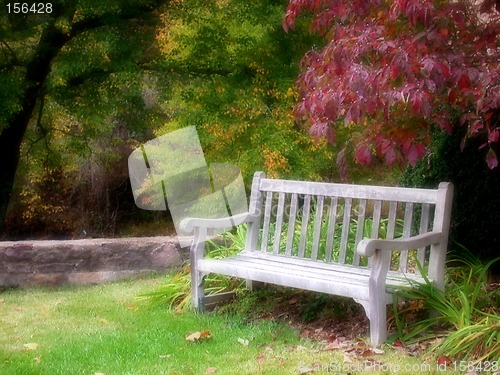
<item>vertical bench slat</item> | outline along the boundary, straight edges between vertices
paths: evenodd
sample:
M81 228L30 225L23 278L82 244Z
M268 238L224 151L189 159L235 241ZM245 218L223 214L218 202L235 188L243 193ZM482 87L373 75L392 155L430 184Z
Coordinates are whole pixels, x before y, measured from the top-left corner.
M398 203L399 202L393 201L390 202L389 211L388 222L387 231L387 235L386 239L390 239L390 240L394 239L394 236L396 224L397 209Z
M353 265L358 266L359 264L360 258L356 251L359 242L362 240L364 232L365 220L367 201L366 199L360 199L359 204L359 209L357 223L355 243L354 250L354 254Z
M421 215L419 234L427 233L429 229L430 204L422 204ZM417 258L419 262L422 267L425 265L425 255L426 249L427 248L423 247L418 249L417 254ZM419 273L418 269L416 273Z
M273 192L269 191L266 194L266 198L264 216L261 247L261 251L266 252L267 252L268 243L269 237L269 233L271 217L271 213L273 198Z
M377 199L374 203L373 213L372 220L372 230L370 235L372 239L378 239L379 233L380 224L382 207L382 201L378 200ZM372 269L373 257L370 257L368 260L368 267Z
M374 208L373 215L372 220L373 218L372 225L371 238L374 239L378 239L379 230L381 217L382 205L382 201L378 200L374 202Z
M316 260L318 259L318 254L320 237L322 226L323 214L324 196L319 195L317 198L316 207L316 211L314 225L313 239L311 259Z
M295 228L297 211L298 195L297 193L293 193L291 197L290 209L288 227L287 240L285 253L287 257L292 255L292 251L295 232Z
M397 215L398 202L396 201L390 201L389 208L389 214L388 219L387 230L386 239L390 239L390 240L394 239ZM392 256L391 258L390 269L393 269Z
M278 200L278 204L276 221L274 237L273 244L273 254L277 255L278 254L279 254L281 239L281 235L283 219L285 198L285 193L279 193Z
M307 238L308 226L309 217L310 213L311 195L306 195L304 199L304 204L302 208L303 212L302 218L300 238L298 257L303 258L305 254L305 250Z
M330 197L330 203L328 223L327 239L326 243L325 256L326 262L331 262L332 260L333 243L335 231L336 223L337 212L338 202L338 197Z
M253 179L252 184L250 200L249 212L255 214L259 214L258 220L248 223L247 228L247 235L245 243L245 251L252 252L258 250L259 246L259 239L261 219L261 210L263 203L263 195L259 189L260 180L266 175L262 172L256 172Z
M404 221L403 234L403 238L409 238L411 235L412 224L413 218L413 210L414 208L413 203L409 202L405 206ZM403 251L400 255L400 261L399 268L400 272L407 272L408 258L408 251Z
M404 222L403 233L403 238L408 238L411 236L411 232L413 221L413 217L414 205L412 202L408 202L405 206Z
M342 229L339 256L338 262L342 264L345 263L347 250L349 231L351 216L352 198L345 198L344 205L344 211Z

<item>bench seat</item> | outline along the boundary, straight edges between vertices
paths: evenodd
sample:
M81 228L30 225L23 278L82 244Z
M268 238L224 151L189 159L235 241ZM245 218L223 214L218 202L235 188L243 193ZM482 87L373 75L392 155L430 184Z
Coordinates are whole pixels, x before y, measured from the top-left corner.
M319 292L352 298L359 302L369 300L369 291L368 282L371 272L369 268L361 268L348 265L339 265L332 263L323 263L306 259L289 257L281 255L265 254L258 252L245 252L234 257L222 259L213 259L205 258L198 261L197 270L204 273L214 273L272 284ZM393 303L390 294L395 287L410 286L409 280L417 282L425 282L422 276L408 273L404 278L400 272L388 271L386 283L387 293L386 304Z

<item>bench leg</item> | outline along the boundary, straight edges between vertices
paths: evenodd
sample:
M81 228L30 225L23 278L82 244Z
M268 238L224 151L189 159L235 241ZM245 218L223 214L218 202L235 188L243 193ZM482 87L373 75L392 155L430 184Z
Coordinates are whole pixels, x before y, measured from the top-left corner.
M370 321L370 341L371 345L376 347L383 343L386 339L387 334L386 333L387 326L386 317L386 306L382 303L380 307L377 303L373 304L367 300L363 300L355 299L356 302L362 305L364 309L366 314Z
M379 346L386 341L387 337L387 324L386 309L386 305L383 300L378 299L370 301L370 311L369 315L370 323L370 337L371 345L375 347Z
M370 321L370 337L371 345L376 347L386 341L387 337L386 304L386 278L390 263L391 252L376 250L373 261L373 269L369 279L369 314L368 314Z
M204 281L205 275L202 273L192 269L191 272L191 277L192 299L193 307L200 312L205 312L205 300Z

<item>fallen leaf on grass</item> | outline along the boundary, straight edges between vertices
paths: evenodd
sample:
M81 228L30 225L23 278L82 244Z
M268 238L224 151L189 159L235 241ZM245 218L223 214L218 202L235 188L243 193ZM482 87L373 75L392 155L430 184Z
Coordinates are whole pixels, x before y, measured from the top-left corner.
M129 310L134 311L134 312L138 310L138 307L134 304L128 303L124 303L123 306Z
M344 352L344 357L343 359L344 363L353 363L352 359L345 353Z
M23 345L26 350L36 350L38 348L38 344L36 343L28 343Z
M401 340L397 339L394 343L393 346L395 347L399 347L404 348L405 346L403 342Z
M376 354L384 354L384 350L375 348L373 348L372 351Z
M300 375L311 373L315 372L314 371L311 365L301 362L299 362L297 370L298 370Z
M446 356L443 355L439 357L437 361L437 364L442 366L443 365L447 366L451 365L452 361L451 363L451 359Z
M171 357L171 354L166 354L168 355L159 355L159 358L162 359L167 359Z
M195 342L203 340L207 340L211 338L211 333L208 331L205 331L201 332L195 332L191 334L186 337L186 340L190 342Z
M237 341L244 346L248 346L249 345L249 341L245 339L241 338L237 338L239 339Z
M259 353L257 357L257 361L261 364L262 364L266 361L266 357L264 353Z
M324 348L323 347L323 351L336 350L341 348L342 347L339 342L338 340L334 340L334 341L330 343Z
M218 369L214 367L210 367L205 370L204 374L207 375L213 374L218 371Z

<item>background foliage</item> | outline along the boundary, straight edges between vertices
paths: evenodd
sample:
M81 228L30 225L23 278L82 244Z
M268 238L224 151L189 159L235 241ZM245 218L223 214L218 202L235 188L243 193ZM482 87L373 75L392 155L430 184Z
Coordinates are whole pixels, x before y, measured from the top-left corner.
M158 41L163 60L162 67L167 72L171 90L164 107L170 119L157 133L161 133L186 125L197 125L206 157L211 161L233 162L240 167L248 182L254 171L263 169L271 176L317 179L321 179L331 165L331 152L324 142L315 142L294 123L291 110L297 98L294 81L298 73L298 59L317 39L309 35L303 25L296 35L286 35L281 28L284 5L284 1L205 1L187 0L176 4L162 16L163 26L158 33Z
M68 37L48 65L49 72L39 91L20 149L20 161L6 224L6 232L11 236L23 237L36 235L67 236L137 234L148 234L147 228L136 229L134 222L150 222L160 226L155 232L165 233L169 214L145 212L135 209L130 190L126 160L130 152L142 142L183 126L196 125L208 160L234 163L241 168L248 184L255 170L265 170L271 176L318 179L334 174L332 150L325 142L313 140L295 124L291 110L296 99L295 83L300 56L319 39L309 34L306 22L298 26L295 35L287 35L280 26L286 2L207 1L191 0L170 2L157 0L155 11L133 10L143 2L130 4L116 0L110 0L97 4L76 1L74 10L57 19L55 14L18 16L1 14L0 95L2 101L0 130L19 129L11 120L18 109L26 88L23 79L30 69L26 65L36 54L38 46L35 42L49 25ZM56 48L52 37L48 48ZM87 27L78 33L81 22Z
M474 253L483 260L496 258L500 245L500 218L498 214L500 207L499 191L500 187L500 169L489 170L484 162L484 154L476 151L481 141L477 139L470 140L462 151L460 145L465 133L458 131L451 135L436 130L430 145L430 153L417 163L415 167L409 167L402 176L401 183L406 186L435 187L442 181L452 181L455 186L451 231L451 238L455 241L450 241L449 247L452 251L460 253L464 246L469 249L473 249Z
M231 162L241 167L247 185L254 170L264 170L273 177L336 181L339 172L345 176L349 166L352 182L396 184L397 175L379 164L407 160L414 166L433 137L427 158L405 177L405 183L423 186L435 186L439 180L451 180L458 187L453 228L457 240L488 255L497 245L497 213L500 193L496 169L489 173L484 166L492 167L498 150L497 76L498 38L494 25L498 17L493 3L485 2L480 10L467 3L396 2L371 8L368 1L359 1L360 8L347 8L339 1L327 10L323 1L247 1L239 0L127 1L107 0L97 4L81 0L66 8L63 1L55 2L57 14L15 16L0 12L0 138L19 125L14 120L30 85L26 80L36 72L33 61L41 47L57 50L47 67L47 74L36 93L20 149L20 160L4 237L109 235L165 233L169 214L136 210L129 187L126 159L133 148L152 138L187 125L196 125L208 162ZM372 164L362 176L353 161ZM440 134L442 128L458 130L443 146L446 133ZM48 29L54 33L45 46L39 44ZM333 93L341 93L342 102L331 101ZM1 154L2 162L14 160L16 156ZM285 30L293 26L294 33L282 30L286 4ZM442 16L452 6L454 18ZM481 21L480 14L489 14L491 18ZM476 207L491 207L486 214ZM389 91L382 83L394 85Z

